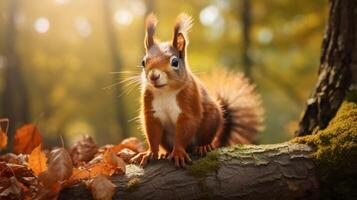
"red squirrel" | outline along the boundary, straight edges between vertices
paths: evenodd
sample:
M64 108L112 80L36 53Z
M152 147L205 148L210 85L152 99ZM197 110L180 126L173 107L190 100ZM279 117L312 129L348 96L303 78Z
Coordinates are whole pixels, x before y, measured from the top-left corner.
M254 136L262 127L262 109L260 103L260 96L254 91L254 87L244 76L226 72L222 70L217 72L210 81L213 87L209 92L201 81L191 72L187 59L188 33L192 26L192 18L186 14L182 13L177 17L172 40L167 42L160 42L154 39L154 33L158 20L152 13L146 18L146 33L144 42L146 53L142 62L142 101L141 106L142 124L148 144L148 150L137 155L130 161L134 163L138 163L143 166L151 159L156 159L160 156L173 160L176 166L184 166L191 161L188 150L202 155L216 148L239 143L243 144L251 142Z

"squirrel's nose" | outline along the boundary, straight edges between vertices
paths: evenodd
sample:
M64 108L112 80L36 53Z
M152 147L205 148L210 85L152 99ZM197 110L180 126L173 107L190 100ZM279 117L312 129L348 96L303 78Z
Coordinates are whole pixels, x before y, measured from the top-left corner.
M160 74L156 74L155 76L155 74L151 74L149 78L150 78L151 81L155 81L159 79L160 78Z

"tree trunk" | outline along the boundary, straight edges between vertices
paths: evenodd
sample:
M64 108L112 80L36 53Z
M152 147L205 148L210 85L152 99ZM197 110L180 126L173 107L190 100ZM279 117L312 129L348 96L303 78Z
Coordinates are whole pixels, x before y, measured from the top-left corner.
M245 75L251 79L252 79L251 71L252 61L249 55L250 41L251 18L251 4L250 0L243 0L242 3L241 7L242 27L243 27L242 40L243 45L242 46L242 56L244 71Z
M20 68L20 62L18 56L16 52L16 26L15 21L18 4L18 0L10 0L9 3L8 18L6 28L5 37L5 56L6 60L5 69L5 86L4 91L2 95L3 101L3 106L2 104L3 112L1 117L9 118L10 125L9 128L9 147L12 147L13 136L15 132L17 125L25 123L29 121L29 100L27 90L25 86L24 82Z
M217 159L210 159L210 163L197 161L187 170L175 168L172 163L168 165L167 161L157 161L149 165L145 169L145 173L139 170L128 170L134 168L132 164L128 166L126 176L115 176L110 179L117 185L116 192L113 199L139 199L143 200L150 199L183 199L187 200L196 199L247 199L251 200L258 199L318 199L318 186L313 163L310 154L313 150L309 146L301 144L285 143L273 145L263 145L257 146L251 145L229 148L223 148L218 151ZM92 199L91 194L82 184L75 187L64 190L59 199L73 200L78 199ZM210 168L216 161L218 165L216 169ZM137 184L128 184L134 180L137 180Z
M120 72L122 69L122 64L119 50L118 46L118 42L115 31L113 21L113 16L111 13L111 0L103 0L104 23L106 28L108 45L110 49L111 59L112 57L113 71L116 72ZM114 87L115 105L114 107L116 115L117 121L121 128L121 132L123 139L129 137L128 120L124 103L123 98L118 96L122 94L123 90L122 86L119 84ZM114 78L112 83L114 84L119 81Z
M322 46L322 52L319 69L319 74L318 81L312 94L307 102L307 106L304 112L297 131L296 135L300 136L307 135L325 128L333 117L340 106L346 94L352 83L356 84L357 80L357 9L357 5L355 1L345 0L330 0L330 14Z

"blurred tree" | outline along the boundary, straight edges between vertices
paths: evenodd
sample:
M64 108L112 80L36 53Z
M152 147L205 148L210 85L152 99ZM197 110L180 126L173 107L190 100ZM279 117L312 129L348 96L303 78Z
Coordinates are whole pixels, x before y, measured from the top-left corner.
M331 3L330 15L322 47L322 53L320 61L318 81L312 94L308 100L306 109L300 122L298 131L296 133L298 136L307 135L323 129L327 126L329 122L335 115L345 97L346 93L350 86L353 78L357 76L351 76L352 72L356 72L357 60L357 6L355 2L351 1L343 1L333 0Z
M155 13L155 0L145 0L146 8L146 12L145 16L146 16L151 13Z
M9 132L10 135L9 140L9 147L12 147L13 138L12 136L15 132L16 127L17 125L25 123L29 121L29 100L27 90L25 86L20 67L20 61L16 51L16 29L15 25L16 21L16 16L19 2L16 0L10 0L9 5L7 23L5 30L6 30L4 43L5 43L4 53L6 60L4 78L5 76L5 87L2 95L3 99L3 117L7 117L10 121Z
M243 0L242 3L241 8L241 12L242 18L241 16L243 26L242 27L242 44L242 58L244 71L246 76L250 78L252 81L251 69L252 65L252 61L249 54L250 45L251 25L251 4L250 0Z
M111 11L111 0L103 0L103 4L104 22L106 30L107 35L108 45L110 49L111 59L112 57L113 72L120 72L122 69L122 63L118 46L118 41L115 32L112 18L113 18ZM114 108L116 113L117 121L120 125L121 129L121 133L123 138L127 138L130 134L129 135L128 122L127 113L124 105L123 98L121 98L116 95L114 95L115 99L115 108ZM123 90L120 84L119 84L114 87L114 94L122 95ZM116 84L118 81L115 79L113 79L113 84Z

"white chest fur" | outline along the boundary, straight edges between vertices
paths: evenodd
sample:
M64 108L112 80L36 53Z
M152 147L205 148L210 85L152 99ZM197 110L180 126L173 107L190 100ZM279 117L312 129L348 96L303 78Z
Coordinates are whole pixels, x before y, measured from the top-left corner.
M161 122L164 129L164 136L163 136L168 142L172 144L174 140L174 139L176 124L178 117L181 112L181 110L179 106L178 105L177 100L176 98L179 91L157 91L153 92L153 97L152 105L154 113L154 116L158 118Z

